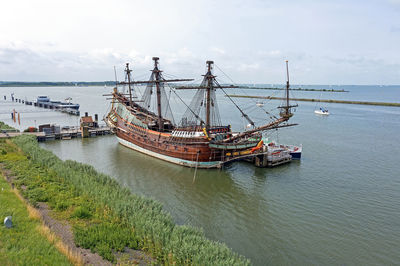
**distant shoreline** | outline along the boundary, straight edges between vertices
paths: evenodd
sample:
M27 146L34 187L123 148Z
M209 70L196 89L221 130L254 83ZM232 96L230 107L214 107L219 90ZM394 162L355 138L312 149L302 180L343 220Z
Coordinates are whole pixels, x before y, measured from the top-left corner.
M350 92L348 91L343 89L339 90L335 89L318 89L300 88L292 88L288 90L297 91L312 91L329 92ZM271 90L285 90L285 88L280 88L258 87L242 87L245 89L254 89Z
M91 86L115 86L115 81L103 81L101 82L0 82L0 87L58 87L62 86L67 87Z
M320 99L322 100L317 99L303 98L292 98L290 99L296 101L317 102L332 103L351 104L368 105L381 106L385 106L400 107L400 103L380 102L376 102L356 101L338 100ZM286 98L281 97L261 96L238 95L228 95L229 97L244 98L252 98L263 99L282 100Z

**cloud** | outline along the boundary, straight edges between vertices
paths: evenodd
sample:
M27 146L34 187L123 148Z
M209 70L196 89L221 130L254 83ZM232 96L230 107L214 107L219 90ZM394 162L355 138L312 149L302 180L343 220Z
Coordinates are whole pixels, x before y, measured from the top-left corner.
M350 65L366 67L369 66L375 66L384 65L385 63L384 59L378 58L369 57L362 55L349 55L346 57L337 57L325 56L324 58L333 63L338 64L350 64Z
M387 0L387 1L391 7L393 7L396 11L400 11L400 0Z
M260 51L257 53L261 56L263 56L273 58L279 57L283 54L282 53L280 50L272 50L268 51Z
M120 73L128 61L134 70L134 74L143 73L147 75L153 64L152 56L159 56L161 67L167 73L178 75L183 74L193 76L194 72L198 75L197 69L203 60L190 50L184 47L173 52L161 52L156 55L150 55L142 54L136 50L132 49L126 52L111 48L94 49L86 52L70 52L52 48L50 50L31 48L29 43L20 42L22 43L4 43L0 44L0 66L1 80L50 81L103 80L113 79L114 74L112 68L116 65L118 74ZM46 46L42 43L42 47Z
M388 2L393 5L400 6L400 0L389 0Z
M241 64L240 64L238 68L240 72L241 71L245 71L244 72L248 71L252 71L257 70L260 68L260 64L258 63L253 63L247 64L243 63Z
M400 25L392 25L390 29L390 32L400 32Z
M214 52L221 55L225 55L226 53L227 52L223 49L217 47L214 47L210 48L210 51Z

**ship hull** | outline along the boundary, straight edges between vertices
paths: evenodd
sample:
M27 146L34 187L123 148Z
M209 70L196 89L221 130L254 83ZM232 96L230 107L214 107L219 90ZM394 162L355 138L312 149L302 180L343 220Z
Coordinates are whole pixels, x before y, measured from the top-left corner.
M156 158L172 163L188 167L207 168L219 168L223 165L223 161L212 161L204 162L187 160L180 158L170 156L149 150L142 147L124 139L119 137L117 137L118 140L120 144L131 149Z

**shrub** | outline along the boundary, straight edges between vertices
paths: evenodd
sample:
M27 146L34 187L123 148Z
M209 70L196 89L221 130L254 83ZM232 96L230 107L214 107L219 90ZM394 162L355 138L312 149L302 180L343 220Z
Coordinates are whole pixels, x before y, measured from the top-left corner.
M91 214L89 210L86 206L80 206L76 207L73 213L72 212L71 218L87 219L91 217Z

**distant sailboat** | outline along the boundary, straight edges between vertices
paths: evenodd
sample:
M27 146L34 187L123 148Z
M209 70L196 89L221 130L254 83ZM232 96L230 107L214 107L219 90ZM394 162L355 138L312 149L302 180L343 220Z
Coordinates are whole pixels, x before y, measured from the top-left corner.
M330 114L327 108L326 110L324 107L320 107L320 108L319 110L315 110L314 113L320 115L328 115Z
M263 105L265 104L261 101L257 101L256 104L256 106L261 107L265 106Z
M314 113L318 115L322 115L326 116L330 114L328 110L329 109L327 109L324 107L320 106L319 109L316 109L315 107ZM322 102L320 101L322 93L321 92L318 102L319 104Z

